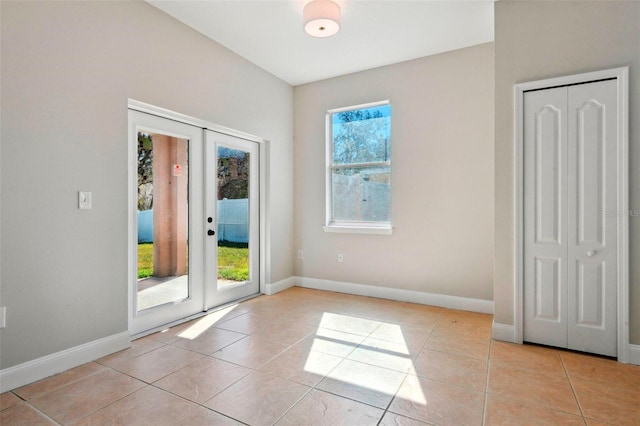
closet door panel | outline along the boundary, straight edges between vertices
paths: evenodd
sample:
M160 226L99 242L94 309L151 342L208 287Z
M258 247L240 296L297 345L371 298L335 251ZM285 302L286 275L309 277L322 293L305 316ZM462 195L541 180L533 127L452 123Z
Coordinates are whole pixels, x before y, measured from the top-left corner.
M617 353L616 323L617 317L617 272L615 267L617 258L617 154L618 146L617 123L617 92L615 79L568 87L568 210L569 224L568 231L568 300L569 318L568 348L577 350L613 356Z
M566 228L567 219L566 196L567 185L566 130L567 88L560 88L526 93L524 101L525 163L524 236L524 297L526 302L524 308L524 341L567 347L567 308L566 293L567 289Z

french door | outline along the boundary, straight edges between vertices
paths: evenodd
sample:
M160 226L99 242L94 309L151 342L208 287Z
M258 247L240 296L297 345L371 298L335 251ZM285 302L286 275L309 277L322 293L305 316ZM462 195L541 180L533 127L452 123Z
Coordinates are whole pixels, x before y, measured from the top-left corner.
M137 335L184 319L218 306L259 292L259 210L259 143L207 130L201 127L135 110L129 110L130 166L130 277L129 330L132 335Z
M259 292L259 201L259 151L257 143L206 129L205 140L206 220L207 234L205 248L207 259L205 266L205 275L207 283L206 294L209 308L246 297Z

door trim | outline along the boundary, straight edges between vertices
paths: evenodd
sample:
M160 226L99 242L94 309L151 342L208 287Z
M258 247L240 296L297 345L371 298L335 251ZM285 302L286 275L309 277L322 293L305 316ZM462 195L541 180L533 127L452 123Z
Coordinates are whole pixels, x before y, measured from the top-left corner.
M618 124L619 145L618 150L618 254L617 271L618 275L617 296L617 343L618 361L625 363L629 361L629 218L627 213L629 209L628 122L628 66L612 69L516 84L514 90L514 249L514 343L523 343L524 309L523 291L524 287L524 138L524 123L523 119L524 93L529 91L616 78L617 83L619 119Z
M205 131L209 130L258 143L259 151L259 240L259 293L266 294L271 277L270 233L268 228L269 220L269 163L270 141L260 137L166 109L132 99L128 99L127 109L148 114L201 128L204 144ZM131 330L131 313L134 308L134 301L132 295L132 286L136 284L131 282L137 268L137 258L131 251L129 247L135 238L137 242L137 224L136 215L131 213L137 204L137 190L133 177L137 175L137 157L134 153L132 143L127 134L128 144L128 172L127 177L128 199L128 238L127 242L128 252L127 290L128 296L128 329ZM202 312L194 316L198 317L208 311L206 304L206 298L203 298ZM193 315L183 320L188 320L194 317ZM144 332L137 335L141 336L148 333ZM127 133L131 129L127 124ZM201 215L206 214L203 209ZM217 309L212 307L211 311ZM175 321L172 325L179 323Z

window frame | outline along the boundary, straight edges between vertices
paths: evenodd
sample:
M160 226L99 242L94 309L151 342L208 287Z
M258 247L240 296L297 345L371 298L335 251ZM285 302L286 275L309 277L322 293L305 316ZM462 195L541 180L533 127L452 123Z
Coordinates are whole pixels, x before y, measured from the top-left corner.
M340 112L371 108L382 106L392 106L389 100L374 102L327 110L325 120L325 145L326 149L325 168L325 205L326 209L325 214L325 224L323 228L325 232L336 233L349 233L390 235L393 231L391 212L391 201L392 200L391 173L392 167L391 156L388 161L378 162L338 164L333 163L334 140L333 139L333 115ZM378 221L374 222L370 221L334 221L332 212L333 210L333 194L332 171L341 169L374 167L379 166L388 167L389 171L389 183L390 189L388 210L389 220L384 222ZM391 146L391 133L388 138Z

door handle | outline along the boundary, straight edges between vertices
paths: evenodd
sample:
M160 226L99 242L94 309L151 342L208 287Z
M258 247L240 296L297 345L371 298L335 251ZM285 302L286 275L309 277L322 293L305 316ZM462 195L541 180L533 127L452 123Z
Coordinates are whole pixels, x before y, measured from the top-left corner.
M207 233L210 237L211 236L215 235L215 231L210 229L210 230L207 231Z
M596 253L596 251L595 250L591 250L587 252L587 256L590 257L594 256Z

